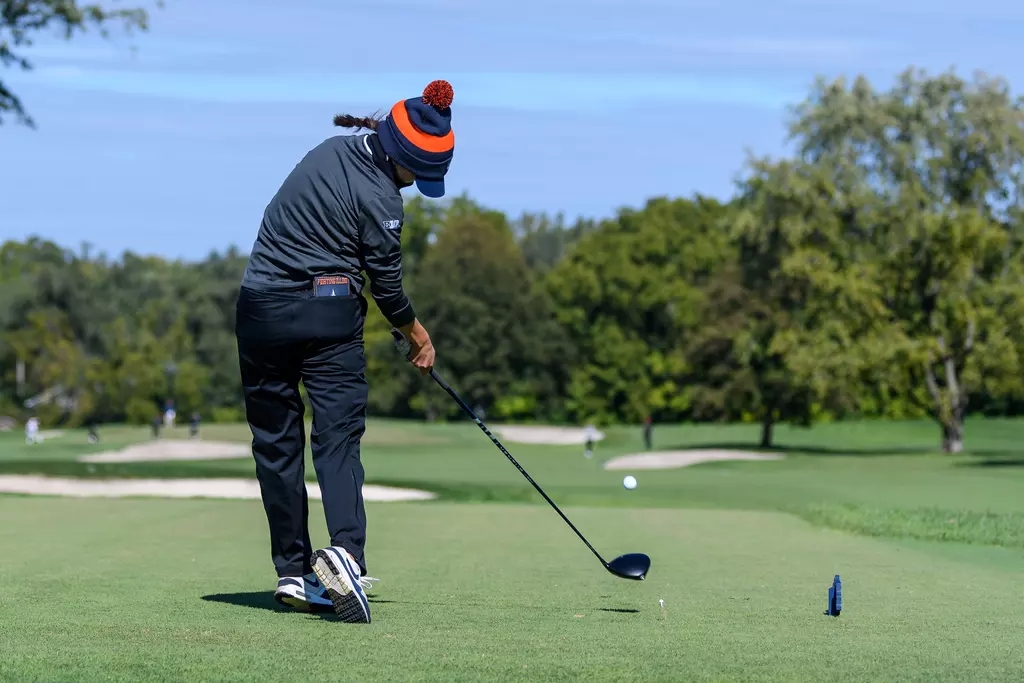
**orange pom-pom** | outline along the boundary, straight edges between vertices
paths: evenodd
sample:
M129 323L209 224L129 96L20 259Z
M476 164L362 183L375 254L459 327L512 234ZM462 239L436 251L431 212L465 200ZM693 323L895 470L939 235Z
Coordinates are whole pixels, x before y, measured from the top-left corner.
M441 80L435 80L426 86L422 98L425 103L442 110L448 108L452 103L454 94L452 86L447 81Z

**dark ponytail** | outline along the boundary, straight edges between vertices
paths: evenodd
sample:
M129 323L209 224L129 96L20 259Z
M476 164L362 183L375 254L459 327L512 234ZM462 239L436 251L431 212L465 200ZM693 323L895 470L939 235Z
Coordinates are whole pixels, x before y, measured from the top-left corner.
M377 130L380 120L376 115L364 117L358 117L346 114L339 114L334 117L333 121L335 126L339 127L361 129L365 128L373 131Z

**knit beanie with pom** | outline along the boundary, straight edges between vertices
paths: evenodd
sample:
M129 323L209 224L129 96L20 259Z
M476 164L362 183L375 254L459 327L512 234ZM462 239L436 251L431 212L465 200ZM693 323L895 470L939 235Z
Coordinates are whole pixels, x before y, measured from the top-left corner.
M426 87L422 96L398 102L392 108L388 116L378 125L377 134L385 153L395 162L415 174L417 187L425 196L435 198L444 196L445 191L444 178L452 159L454 150L454 134L451 127L451 105L453 98L453 88L447 81L435 80Z

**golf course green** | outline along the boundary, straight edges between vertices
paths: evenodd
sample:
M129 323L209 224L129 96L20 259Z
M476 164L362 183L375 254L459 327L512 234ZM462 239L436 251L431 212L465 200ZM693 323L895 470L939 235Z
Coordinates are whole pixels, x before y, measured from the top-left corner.
M620 485L625 472L603 470L602 460L641 450L638 428L611 428L591 461L576 446L505 445L606 557L641 551L653 558L648 580L633 583L611 577L529 485L474 426L370 421L363 449L367 483L404 486L438 493L435 501L367 503L369 574L382 579L371 596L372 624L363 627L285 610L271 598L275 576L268 556L266 519L259 501L65 498L0 494L0 680L5 681L929 681L1024 681L1024 421L979 419L967 423L967 454L938 455L938 429L928 422L824 424L809 430L778 428L778 461L703 464L674 470L633 472L640 485L630 492ZM252 477L249 460L83 464L75 458L148 440L145 428L105 428L95 446L78 430L30 447L17 433L0 434L0 475L32 473L66 477ZM681 425L656 429L655 446L662 450L701 447L752 449L757 426ZM827 591L835 573L843 578L844 611L837 619L825 615ZM245 426L208 425L203 440L246 441ZM311 503L313 542L326 543L320 507Z

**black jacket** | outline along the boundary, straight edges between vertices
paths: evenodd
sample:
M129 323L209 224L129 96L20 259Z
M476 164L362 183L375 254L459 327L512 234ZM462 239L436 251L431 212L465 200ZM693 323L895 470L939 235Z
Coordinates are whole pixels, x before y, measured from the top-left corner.
M400 327L413 322L415 314L402 286L401 240L404 212L402 197L376 142L374 134L337 136L329 138L309 152L291 172L267 207L241 285L254 290L296 291L310 289L315 275L348 275L357 292L363 289L362 271L369 276L371 293L382 313L392 325Z

